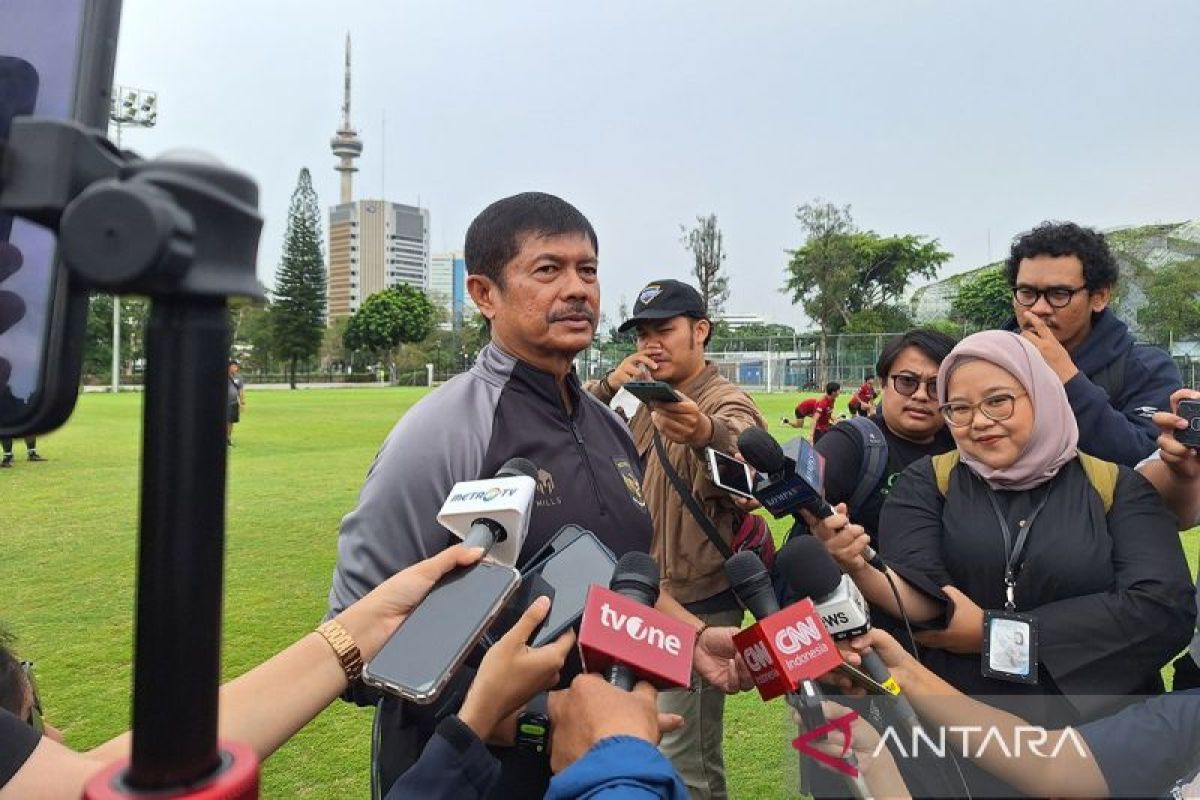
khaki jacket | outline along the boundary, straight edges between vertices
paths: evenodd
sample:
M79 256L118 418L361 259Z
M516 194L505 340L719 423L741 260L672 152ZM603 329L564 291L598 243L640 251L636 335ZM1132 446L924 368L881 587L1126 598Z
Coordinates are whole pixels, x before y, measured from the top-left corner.
M724 557L713 545L682 500L662 467L653 443L654 429L648 407L642 406L630 421L631 433L643 467L643 494L653 521L654 530L650 552L660 566L664 586L680 603L692 603L712 596L730 587L723 571ZM713 421L714 437L706 446L731 454L741 432L752 425L766 429L766 422L748 395L721 375L715 365L707 363L703 371L691 381L675 388L696 403ZM742 515L727 492L716 487L709 478L704 445L697 448L671 442L664 438L663 442L672 465L683 481L692 487L692 492L727 543L731 540ZM612 395L598 382L590 382L586 388L605 403L611 401Z

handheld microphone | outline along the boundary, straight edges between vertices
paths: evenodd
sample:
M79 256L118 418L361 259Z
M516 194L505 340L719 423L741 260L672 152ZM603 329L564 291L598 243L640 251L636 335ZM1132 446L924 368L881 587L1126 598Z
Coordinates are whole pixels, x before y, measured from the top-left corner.
M791 458L775 439L761 428L749 427L738 437L738 450L749 464L761 474L751 494L776 518L791 514L799 518L800 510L806 510L821 518L832 516L835 511L822 495L823 475L823 459L802 436L790 441L787 446L792 453ZM886 572L886 566L875 550L868 545L863 552L864 560L881 572Z
M491 560L509 566L515 565L521 551L529 525L529 511L536 487L536 467L525 458L508 459L492 479L459 482L455 484L437 516L439 523L461 538L466 545L484 548L485 557L491 555Z
M812 728L825 723L820 708L821 692L812 680L840 664L841 657L821 622L810 600L802 600L781 610L774 592L768 571L759 557L751 551L740 551L725 562L725 571L737 599L756 620L756 624L735 635L735 641L764 701L784 694L804 717L806 727ZM802 687L803 691L796 696L797 689Z
M795 592L813 600L824 624L835 640L845 640L864 634L871 629L869 607L858 588L848 576L844 575L820 542L811 537L796 537L785 545L778 554L776 562L779 573ZM869 650L861 655L863 668L870 677L889 691L896 698L890 703L903 723L910 726L919 726L917 715L908 700L901 695L901 689L882 660L875 652Z
M610 683L629 692L639 680L647 680L659 689L688 687L690 683L695 634L691 626L654 609L659 593L659 568L649 554L629 551L619 559L612 575L609 589L594 584L589 590L580 626L579 645L585 670L605 674Z

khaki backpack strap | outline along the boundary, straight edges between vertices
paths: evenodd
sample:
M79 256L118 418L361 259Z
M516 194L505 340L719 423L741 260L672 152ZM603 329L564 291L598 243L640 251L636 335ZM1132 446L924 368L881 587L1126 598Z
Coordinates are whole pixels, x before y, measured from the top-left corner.
M1114 501L1115 489L1119 474L1119 470L1116 464L1079 452L1078 457L1089 481L1100 497L1106 514L1110 511Z
M939 492L943 497L947 496L949 487L951 473L960 461L960 454L956 448L945 453L931 457L936 482Z

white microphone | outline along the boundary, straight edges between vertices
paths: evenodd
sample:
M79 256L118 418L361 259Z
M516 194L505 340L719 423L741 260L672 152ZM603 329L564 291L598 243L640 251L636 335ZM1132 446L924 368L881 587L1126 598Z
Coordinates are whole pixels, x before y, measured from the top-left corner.
M505 463L494 478L455 483L437 516L438 522L463 540L464 544L483 548L493 562L515 567L527 533L531 508L536 488L536 468L528 459L512 458Z

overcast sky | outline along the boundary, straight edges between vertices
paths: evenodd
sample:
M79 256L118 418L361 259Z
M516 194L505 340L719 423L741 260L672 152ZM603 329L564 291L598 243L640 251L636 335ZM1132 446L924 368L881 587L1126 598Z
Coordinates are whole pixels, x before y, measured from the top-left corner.
M203 148L258 179L265 222L258 274L270 286L277 266L288 203L300 167L310 167L323 207L336 202L338 184L328 143L339 122L344 34L353 35L353 121L366 145L355 184L356 198L380 197L429 207L433 250L460 249L467 224L489 201L531 188L558 194L581 208L599 231L604 310L610 314L652 277L687 277L691 258L679 243L679 226L715 212L724 232L733 289L728 311L763 313L773 321L798 324L802 316L781 293L787 253L802 240L794 208L815 197L851 205L857 225L884 233L917 233L937 237L954 256L942 276L986 262L1001 257L1013 235L1051 216L1104 226L1200 218L1200 3L1156 1L1008 2L669 2L665 0L525 1L381 0L125 0L115 82L160 92L159 127L126 132L125 145L151 155L179 145Z

